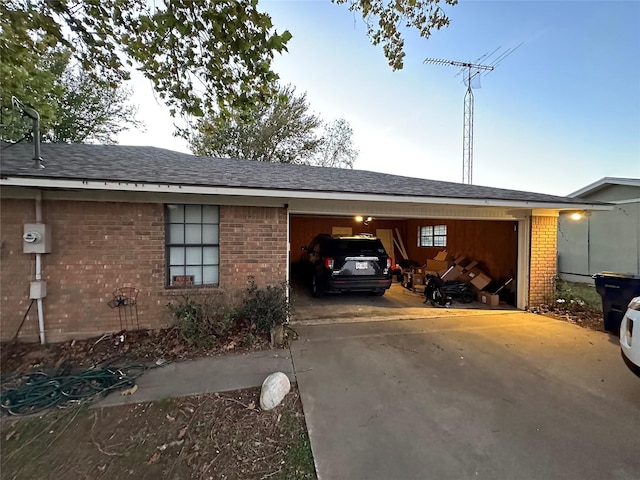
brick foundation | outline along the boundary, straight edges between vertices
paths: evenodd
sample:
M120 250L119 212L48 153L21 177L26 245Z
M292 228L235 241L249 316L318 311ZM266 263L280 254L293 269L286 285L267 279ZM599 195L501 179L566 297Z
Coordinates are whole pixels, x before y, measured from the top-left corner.
M43 203L43 222L49 225L52 235L52 253L42 255L43 279L47 281L47 297L43 300L46 336L49 343L75 338L83 338L121 330L118 309L110 309L106 304L113 298L112 292L121 286L133 286L140 290L137 303L140 328L158 328L169 325L173 321L165 305L173 298L186 294L204 294L218 291L219 287L205 287L183 290L165 289L164 209L163 204L108 202L53 201L46 199ZM246 287L248 276L253 276L258 285L281 283L286 277L286 250L287 226L285 209L221 206L220 211L220 287L230 290ZM35 255L22 253L23 224L35 222L35 200L1 199L1 207L0 336L3 341L13 337L29 305L29 282L35 279ZM19 338L26 341L38 341L38 325L35 305L22 326Z
M555 285L555 278L557 274L557 217L543 216L535 216L531 218L531 246L530 269L529 296L529 306L535 306L553 301Z

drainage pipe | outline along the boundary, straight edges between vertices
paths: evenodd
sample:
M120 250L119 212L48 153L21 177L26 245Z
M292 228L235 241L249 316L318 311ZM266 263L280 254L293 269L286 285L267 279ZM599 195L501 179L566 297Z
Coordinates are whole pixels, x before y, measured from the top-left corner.
M43 304L42 297L36 300L37 304L38 319L40 340L41 345L46 345L44 321ZM35 207L36 223L42 223L42 192L38 190L35 197ZM35 275L36 281L42 281L42 253L35 253Z

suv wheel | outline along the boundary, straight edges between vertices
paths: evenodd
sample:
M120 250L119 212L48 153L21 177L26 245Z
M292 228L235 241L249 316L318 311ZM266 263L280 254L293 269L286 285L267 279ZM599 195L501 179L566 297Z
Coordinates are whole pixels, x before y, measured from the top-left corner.
M377 296L383 296L385 294L385 290L383 289L379 290L375 290L371 292L372 295Z
M320 298L324 296L324 292L319 284L320 283L316 275L315 274L312 278L312 293L313 297L318 298Z

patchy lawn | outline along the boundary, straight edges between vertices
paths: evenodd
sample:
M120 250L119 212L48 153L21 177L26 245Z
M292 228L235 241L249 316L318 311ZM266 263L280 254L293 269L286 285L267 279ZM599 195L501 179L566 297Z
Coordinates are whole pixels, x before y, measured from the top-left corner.
M570 282L558 279L556 283L555 297L552 302L530 309L535 313L541 314L597 331L604 331L604 327L602 307L602 299L595 289L595 285L575 282Z
M1 421L1 470L3 479L122 479L126 478L139 479L315 479L316 475L299 395L295 387L275 410L263 411L259 408L259 389L205 395L126 406L103 408L73 407L63 410L55 409L38 416L20 418L4 417Z

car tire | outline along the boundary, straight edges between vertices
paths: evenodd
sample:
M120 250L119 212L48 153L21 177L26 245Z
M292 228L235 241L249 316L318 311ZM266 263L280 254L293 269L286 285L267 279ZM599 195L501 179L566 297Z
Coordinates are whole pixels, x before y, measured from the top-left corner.
M385 290L383 289L381 290L375 290L370 293L374 296L383 296L385 294Z
M312 293L313 297L318 298L320 298L324 296L324 292L320 284L320 282L317 276L318 275L313 275L312 280Z

